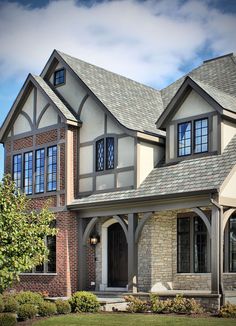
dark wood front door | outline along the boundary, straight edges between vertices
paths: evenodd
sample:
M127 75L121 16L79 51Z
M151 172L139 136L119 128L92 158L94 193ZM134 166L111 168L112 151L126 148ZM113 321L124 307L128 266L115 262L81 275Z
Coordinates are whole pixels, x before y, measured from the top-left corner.
M108 287L126 287L128 278L128 251L126 238L123 230L119 223L115 223L108 227Z

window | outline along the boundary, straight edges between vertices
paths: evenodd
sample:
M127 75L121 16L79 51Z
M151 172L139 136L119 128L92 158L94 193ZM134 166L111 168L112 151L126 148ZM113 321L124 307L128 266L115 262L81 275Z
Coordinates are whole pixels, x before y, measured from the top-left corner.
M206 226L202 219L199 217L195 217L191 218L188 217L184 218L178 218L177 223L177 260L177 264L178 272L183 273L204 273L209 272L210 268L210 241Z
M114 169L114 137L106 137L106 138L98 140L96 143L96 171L103 171L106 167L106 170L113 169Z
M45 240L49 253L46 261L40 265L36 266L31 272L36 273L56 273L56 236L47 236Z
M55 191L57 187L57 146L51 146L53 147L48 147L47 156L48 156L47 161L47 191Z
M234 214L228 221L227 225L226 223L224 242L224 272L236 272L236 217Z
M24 154L24 191L26 195L32 194L33 176L33 154L32 152L28 152Z
M57 86L65 83L65 70L64 68L59 70L58 70L54 72L54 86Z
M178 125L178 156L186 156L191 154L191 122L185 122L187 123L182 123Z
M103 171L104 169L104 139L103 139L96 141L96 171Z
M36 150L35 157L35 192L38 193L43 193L44 191L44 186L45 168L45 150L43 149L38 149L40 150Z
M195 120L194 123L194 142L195 140L194 151L196 153L200 153L207 152L208 150L208 119L206 118L207 119Z
M190 270L190 218L179 218L177 221L178 236L177 240L178 244L177 248L178 256L178 272L185 273L189 272Z
M20 154L13 156L13 179L17 188L21 188L22 178L22 155Z
M192 130L192 122L190 121L178 124L178 157L191 155L192 153L197 154L201 153L208 152L208 140L209 136L208 135L209 133L208 118L203 118L205 119L201 119L195 120L193 122L194 130ZM194 139L194 142L191 140Z
M110 137L106 138L106 169L114 169L114 139L113 137Z

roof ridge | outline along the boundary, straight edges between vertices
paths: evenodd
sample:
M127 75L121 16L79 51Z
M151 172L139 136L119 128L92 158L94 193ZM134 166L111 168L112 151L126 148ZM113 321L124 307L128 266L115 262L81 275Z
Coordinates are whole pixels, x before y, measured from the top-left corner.
M232 52L230 53L216 57L209 59L203 61L203 64L206 63L220 59L227 57L231 57L235 54Z
M80 59L58 50L55 51L60 55L60 54L65 55L71 58L72 59L82 62L86 64L94 67L109 73L120 77L123 79L124 79L128 80L136 84L140 85L144 87L160 93L161 91L161 90L156 89L153 87L149 86L145 84L132 79L128 77L122 75L118 73L116 73L112 71L99 66L88 62Z

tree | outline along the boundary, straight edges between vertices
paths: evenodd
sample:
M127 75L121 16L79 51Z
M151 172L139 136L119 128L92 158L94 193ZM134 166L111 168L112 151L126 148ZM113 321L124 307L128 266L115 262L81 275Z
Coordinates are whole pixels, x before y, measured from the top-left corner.
M51 227L52 223L55 218L53 213L49 211L46 207L39 211L34 211L30 210L30 200L16 188L14 183L9 175L5 175L0 183L0 293L19 279L19 274L28 270L30 270L34 267L41 264L48 255L48 251L45 242L45 236L56 235L56 229Z

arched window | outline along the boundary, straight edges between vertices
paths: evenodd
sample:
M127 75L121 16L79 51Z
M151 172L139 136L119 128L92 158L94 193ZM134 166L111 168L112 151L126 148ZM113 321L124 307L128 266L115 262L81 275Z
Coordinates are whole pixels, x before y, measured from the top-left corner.
M96 171L100 171L114 169L114 137L107 137L105 138L99 139L96 143Z

